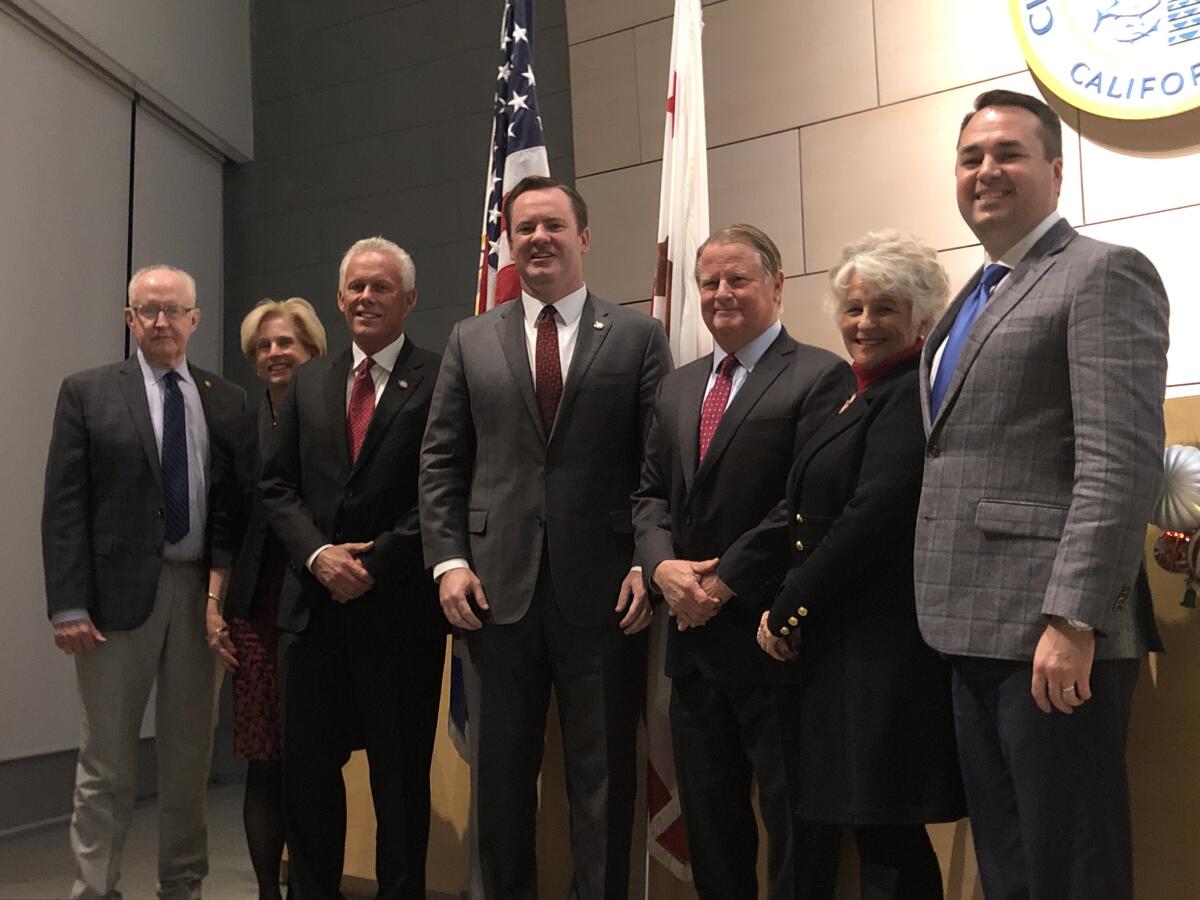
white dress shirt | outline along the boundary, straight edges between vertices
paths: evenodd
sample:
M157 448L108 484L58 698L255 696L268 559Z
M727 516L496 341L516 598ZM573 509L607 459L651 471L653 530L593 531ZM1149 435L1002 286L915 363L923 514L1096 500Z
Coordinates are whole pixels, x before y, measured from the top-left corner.
M555 312L562 379L565 386L578 335L583 305L588 292L585 285L552 304ZM536 348L539 316L546 305L522 291L521 304L523 309L528 361L536 384Z

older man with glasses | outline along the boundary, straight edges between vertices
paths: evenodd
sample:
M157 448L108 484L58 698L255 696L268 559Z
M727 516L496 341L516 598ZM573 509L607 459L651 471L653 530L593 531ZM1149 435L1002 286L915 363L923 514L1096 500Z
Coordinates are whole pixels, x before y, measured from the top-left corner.
M159 788L159 897L198 898L207 868L205 793L211 755L215 666L205 641L205 580L211 558L227 541L212 538L210 523L219 520L229 472L227 434L245 406L243 390L187 362L185 348L199 321L194 278L180 269L158 264L137 272L130 281L125 321L139 348L123 362L67 376L60 390L47 463L42 528L47 605L57 647L75 658L83 718L70 835L76 862L72 898L118 898L121 856L135 797L137 751L142 719L152 686L157 685L155 724Z

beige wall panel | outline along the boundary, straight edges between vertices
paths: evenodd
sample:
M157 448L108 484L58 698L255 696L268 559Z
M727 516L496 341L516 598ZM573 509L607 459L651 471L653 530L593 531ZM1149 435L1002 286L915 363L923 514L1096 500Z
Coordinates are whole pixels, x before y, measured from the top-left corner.
M1146 254L1156 266L1162 278L1171 302L1170 332L1171 342L1168 359L1168 385L1200 384L1200 356L1197 352L1197 337L1200 333L1200 301L1195 274L1196 235L1200 233L1200 206L1084 227L1081 232L1104 241L1132 246Z
M624 304L626 308L640 312L649 315L651 312L652 300L643 300Z
M867 231L884 227L900 227L939 249L969 245L977 242L958 214L954 191L954 148L960 119L978 93L996 86L1034 93L1032 78L1026 73L885 107L801 129L802 192L804 207L806 265L809 272L829 267L844 244ZM1078 137L1069 125L1064 123L1065 173L1060 210L1074 224L1081 220Z
M939 252L938 257L940 262L946 271L950 282L950 300L952 300L978 268L983 264L984 254L981 246L977 244L971 246L952 249Z
M964 2L960 0L875 0L875 21L880 103L888 104L1024 70L1026 66L1011 25L1007 2Z
M827 349L846 359L847 353L839 331L832 318L825 310L824 303L828 288L828 275L823 273L789 278L785 280L783 300L782 322L792 337L799 341Z
M665 126L665 109L670 68L670 55L672 31L672 19L667 19L635 28L635 54L637 70L638 114L640 129L641 159L646 162L661 159ZM705 88L707 93L709 79L706 78ZM707 136L711 144L711 130ZM706 96L706 106L711 107Z
M572 46L570 50L573 131L576 175L609 170L641 162L636 70L634 55L634 31L628 30L610 36Z
M674 0L566 0L566 10L569 42L576 43L630 28L653 20L672 17L674 8Z
M877 100L870 0L843 0L837 3L812 3L793 0L731 0L705 8L704 52L708 139L710 146L744 139L873 107ZM653 103L658 103L664 76L656 77Z
M1137 122L1108 119L1081 113L1081 150L1084 181L1084 208L1088 222L1096 222L1192 204L1200 203L1200 110L1155 122Z
M737 222L751 223L766 231L781 249L786 274L792 275L804 273L803 234L801 211L799 139L795 130L710 150L708 154L709 176L710 222L713 229Z
M576 186L588 203L591 244L585 263L585 275L589 288L605 299L615 302L624 302L649 299L655 269L659 187L661 178L661 163L651 163L593 176L577 179Z

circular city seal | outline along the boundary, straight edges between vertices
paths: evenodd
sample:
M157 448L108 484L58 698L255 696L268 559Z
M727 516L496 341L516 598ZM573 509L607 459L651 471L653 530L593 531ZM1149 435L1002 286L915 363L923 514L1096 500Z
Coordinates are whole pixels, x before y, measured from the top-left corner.
M1029 69L1055 94L1073 106L1101 116L1120 119L1147 119L1168 117L1200 106L1200 0L1010 0L1010 13Z

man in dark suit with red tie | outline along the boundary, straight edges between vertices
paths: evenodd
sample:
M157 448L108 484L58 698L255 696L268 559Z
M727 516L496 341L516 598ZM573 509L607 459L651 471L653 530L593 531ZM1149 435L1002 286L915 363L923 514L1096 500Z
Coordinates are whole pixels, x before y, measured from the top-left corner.
M656 320L592 296L583 282L582 258L589 245L586 205L574 190L550 178L528 177L509 191L504 210L523 296L488 313L459 323L451 335L435 393L422 455L421 496L426 559L439 579L441 604L449 622L464 631L480 684L479 710L471 710L479 749L473 776L482 880L488 900L523 900L537 896L534 845L539 773L550 687L554 687L562 727L574 870L570 896L581 900L627 896L636 772L636 729L645 685L645 626L650 619L641 572L634 568L630 494L635 486L654 390L670 364L665 332Z
M404 334L405 318L416 302L415 271L408 253L384 238L367 238L351 246L341 262L338 302L354 340L350 349L301 367L294 376L265 457L262 488L271 525L291 559L280 599L280 654L284 716L284 773L291 900L340 897L346 814L341 769L358 737L366 746L377 825L376 869L380 900L423 900L430 810L429 776L443 665L445 628L422 556L417 507L417 460L439 357L414 345Z
M784 276L779 250L767 234L750 225L732 225L714 232L700 247L696 267L702 316L716 343L715 351L663 378L657 397L634 512L638 551L648 583L665 601L673 618L667 645L666 674L672 678L670 717L679 785L696 889L702 900L756 896L757 827L751 804L751 782L757 782L759 806L768 836L768 897L772 900L824 896L835 864L833 835L823 826L811 826L802 834L795 830L786 745L794 738L794 698L800 669L759 652L755 635L762 610L770 605L788 558L775 558L753 534L788 512L779 505L796 451L853 390L851 369L831 353L793 340L779 322Z

